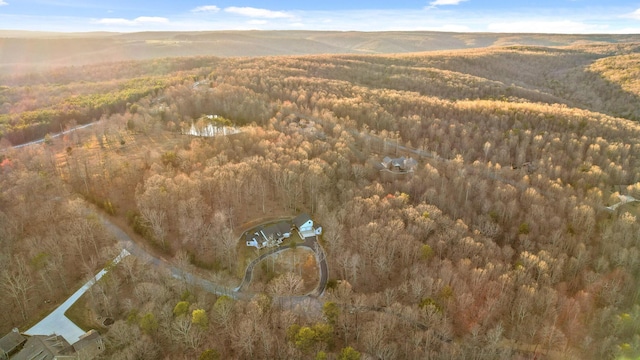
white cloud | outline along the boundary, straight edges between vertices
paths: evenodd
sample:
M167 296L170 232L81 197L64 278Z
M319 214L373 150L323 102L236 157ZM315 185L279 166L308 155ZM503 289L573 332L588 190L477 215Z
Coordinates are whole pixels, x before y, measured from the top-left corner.
M39 16L23 16L4 14L0 10L0 23L2 28L60 31L98 31L107 29L114 31L158 31L247 30L251 29L276 30L295 29L349 31L403 31L418 30L458 32L559 33L640 33L640 6L622 11L618 8L598 11L583 11L544 9L534 13L517 10L467 10L463 5L471 3L460 0L427 0L422 3L427 6L422 9L368 9L330 11L312 10L273 10L245 7L221 7L216 11L212 4L218 0L200 0L207 8L193 6L187 8L184 12L166 17L128 17L118 12L110 14L103 12L104 18L93 18L45 15ZM15 6L15 0L0 0L11 4L4 9ZM430 3L437 5L434 9L428 7Z
M466 1L468 0L436 0L429 3L430 7L442 6L451 5L458 5L462 2Z
M133 19L115 18L104 18L94 21L94 22L98 24L109 25L119 25L136 26L148 24L165 24L169 23L169 19L162 17L143 17L145 16Z
M202 12L215 13L220 11L220 9L218 6L212 5L203 5L205 6L200 6L195 8L190 11L193 12Z
M5 1L3 0L2 0L0 0L0 6L4 6L9 4Z
M638 9L633 12L624 16L625 17L640 20L640 9Z
M285 12L279 11L274 11L266 9L255 8L251 7L228 7L223 10L226 12L248 17L257 18L266 18L270 19L281 18L290 18L294 15Z

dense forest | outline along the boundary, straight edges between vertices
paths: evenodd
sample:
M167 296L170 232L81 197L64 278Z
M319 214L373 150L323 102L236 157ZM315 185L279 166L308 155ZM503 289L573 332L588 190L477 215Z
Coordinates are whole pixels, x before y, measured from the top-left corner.
M308 213L321 225L330 279L324 295L296 301L309 264L291 268L262 266L254 297L245 299L213 294L131 255L94 286L83 300L87 325L98 328L106 339L105 359L203 358L428 359L607 359L640 357L640 228L636 201L612 207L623 199L640 198L640 110L638 43L557 47L516 46L486 49L387 55L329 55L234 58L195 57L91 65L4 76L0 96L0 247L1 308L16 310L0 313L0 331L26 327L41 318L45 299L61 300L120 252L118 243L104 227L97 213L122 226L141 246L181 268L231 288L240 283L247 263L261 252L246 249L242 235L254 222ZM202 128L212 123L234 126L240 133L210 137L187 136L188 128ZM409 172L380 171L384 156L414 158L418 165ZM90 319L112 317L114 324L104 327ZM17 148L10 147L43 137L44 143ZM56 136L61 131L92 123L89 127Z

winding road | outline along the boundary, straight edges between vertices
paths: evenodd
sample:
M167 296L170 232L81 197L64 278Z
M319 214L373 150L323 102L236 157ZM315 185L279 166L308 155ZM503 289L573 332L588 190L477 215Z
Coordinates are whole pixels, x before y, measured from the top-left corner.
M63 135L82 129L95 125L98 122L92 122L87 124L74 127L74 128L57 133L51 134L49 134L50 138L56 138ZM32 145L37 144L43 143L45 141L45 137L41 139L37 140L18 145L13 146L10 148L16 149Z
M243 279L240 285L234 289L212 282L192 273L174 266L165 260L154 256L133 241L129 235L102 214L95 212L106 230L114 236L123 247L120 253L110 264L116 264L128 255L132 255L147 263L169 271L172 277L183 280L192 285L200 287L206 291L220 296L224 295L236 300L251 300L256 294L242 289L250 283L255 266L268 257L292 249L287 246L274 248L255 259L247 266ZM73 294L46 317L24 333L30 335L50 335L54 333L61 336L70 343L76 342L85 332L65 316L65 312L108 271L106 267ZM304 306L307 310L318 309L322 306L318 299L324 292L328 279L328 268L324 251L315 236L305 239L304 243L296 245L298 246L308 248L314 252L317 261L320 276L318 285L315 290L306 295L296 296L274 296L274 301L290 306Z
M233 289L207 280L193 273L184 270L172 265L167 261L154 256L134 242L129 235L103 215L99 214L101 221L104 226L122 245L129 253L146 262L160 268L167 269L174 278L182 279L191 284L200 287L206 291L218 295L225 295L231 298L236 299L250 300L256 294L242 289L251 282L253 270L257 264L268 257L291 248L288 247L279 247L275 248L253 260L246 268L243 280L239 286ZM306 295L298 296L283 296L277 298L288 300L295 303L300 303L307 299L320 297L324 292L328 281L328 268L324 251L318 241L316 237L306 239L304 243L297 245L311 249L315 254L320 274L318 287L312 292Z

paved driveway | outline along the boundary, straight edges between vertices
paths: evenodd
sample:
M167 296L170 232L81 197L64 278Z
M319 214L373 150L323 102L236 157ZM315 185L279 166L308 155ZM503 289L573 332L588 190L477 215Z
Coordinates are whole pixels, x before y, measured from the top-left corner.
M62 336L65 340L71 344L75 343L85 332L63 314L86 292L86 291L107 272L103 269L72 295L62 304L46 317L34 326L23 333L30 335L47 335L56 334ZM130 253L124 248L119 255L113 260L112 264L116 264Z
M293 296L290 298L299 298L303 299L309 296L321 296L325 290L328 280L328 269L326 260L326 256L322 247L317 240L315 235L310 237L306 237L305 240L302 244L298 244L297 246L307 248L314 252L319 268L319 283L317 288L307 296ZM245 270L245 275L240 285L233 291L237 293L242 293L244 287L250 284L255 266L264 259L277 253L291 249L290 247L285 245L271 249L252 261Z

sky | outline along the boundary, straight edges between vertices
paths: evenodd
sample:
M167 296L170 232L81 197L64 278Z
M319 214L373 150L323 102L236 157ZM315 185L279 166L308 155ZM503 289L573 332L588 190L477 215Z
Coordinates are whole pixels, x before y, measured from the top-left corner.
M511 32L581 34L590 33L640 34L640 0L542 0L538 1L452 0L387 0L350 0L298 1L210 0L199 1L189 0L118 0L114 1L94 0L0 0L0 29L65 32L109 31L117 32L162 31L257 30L326 30L349 31L404 31L417 30L467 32Z

